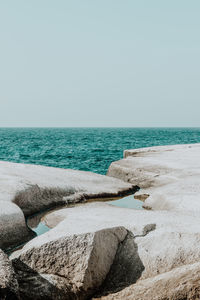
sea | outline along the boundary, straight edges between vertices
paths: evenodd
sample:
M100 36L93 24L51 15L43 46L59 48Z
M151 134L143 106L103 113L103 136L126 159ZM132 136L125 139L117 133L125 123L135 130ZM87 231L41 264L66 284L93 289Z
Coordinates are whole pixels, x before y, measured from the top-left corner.
M67 168L80 170L91 171L105 175L111 162L122 159L124 149L130 149L153 146L179 144L196 143L200 143L200 128L0 128L0 160L22 163L33 164L63 168Z

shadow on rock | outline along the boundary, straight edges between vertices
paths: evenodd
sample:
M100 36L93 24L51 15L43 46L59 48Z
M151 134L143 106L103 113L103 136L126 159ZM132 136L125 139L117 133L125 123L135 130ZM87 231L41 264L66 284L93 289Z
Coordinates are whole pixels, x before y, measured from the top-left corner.
M135 283L141 276L145 268L139 256L138 251L138 247L134 239L134 235L129 231L124 241L120 243L114 261L106 278L104 282L100 288L96 296L101 296L117 292Z
M31 247L25 250L12 260L13 265L19 285L19 291L22 299L32 299L36 300L41 299L63 299L84 300L95 293L103 283L112 265L119 247L126 238L127 234L127 230L123 227L113 227L104 229L94 232L77 235L68 236L46 242L37 247L34 247L34 240Z
M0 288L0 300L19 300L20 298L14 293L8 289L7 288L5 289Z
M74 294L70 294L68 287L66 285L66 289L67 297L63 290L63 280L61 277L60 279L62 282L62 289L56 286L54 281L52 277L52 284L51 279L49 275L47 274L42 275L40 274L18 259L14 259L12 262L17 278L19 285L19 289L20 299L33 300L38 300L42 299L49 300L55 299L62 300L67 299L71 300L74 299ZM13 298L8 298L11 299Z

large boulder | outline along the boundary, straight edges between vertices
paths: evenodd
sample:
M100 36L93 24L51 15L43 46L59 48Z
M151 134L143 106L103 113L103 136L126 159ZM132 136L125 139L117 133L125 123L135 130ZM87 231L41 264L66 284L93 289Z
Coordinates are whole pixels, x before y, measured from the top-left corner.
M10 248L28 241L29 240L35 236L34 232L33 232L27 227L23 213L19 207L15 204L7 201L0 201L0 248L9 250L8 249Z
M11 263L7 255L0 249L0 299L3 300L15 300L19 299L18 287L18 283L16 277L16 275L13 268Z
M100 175L95 173L66 169L55 168L36 165L30 165L6 162L0 161L0 175L1 179L0 186L0 201L11 201L17 204L23 211L26 216L30 215L50 207L71 202L78 202L86 200L90 198L102 198L133 193L137 188L130 184L114 178L109 178L108 176Z
M127 230L123 227L117 227L84 234L68 236L63 237L58 239L56 236L49 236L49 241L42 243L37 243L37 237L26 245L22 250L11 256L13 265L18 279L20 294L23 299L86 299L91 295L101 286L107 275L115 258L119 246L125 239L127 235ZM47 232L45 235L48 237Z

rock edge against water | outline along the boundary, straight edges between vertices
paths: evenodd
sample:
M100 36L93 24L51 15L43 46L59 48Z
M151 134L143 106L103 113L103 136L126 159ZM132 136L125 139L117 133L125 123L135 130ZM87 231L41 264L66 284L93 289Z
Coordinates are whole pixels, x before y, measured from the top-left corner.
M32 238L34 234L26 225L25 218L26 217L49 208L67 204L87 201L87 199L93 198L116 197L132 193L138 189L133 185L114 178L110 178L106 176L88 172L48 167L33 165L29 165L14 163L0 161L0 175L1 179L0 186L0 248L7 249L23 243Z
M29 242L20 250L11 255L12 267L18 286L18 292L22 299L116 299L145 300L149 299L160 300L195 300L200 298L199 284L200 238L200 225L199 221L200 213L199 197L200 191L200 144L195 145L187 145L151 148L127 151L123 160L112 163L108 173L110 180L116 180L110 176L116 176L131 183L131 187L135 186L141 181L142 188L139 194L144 201L144 205L152 208L152 210L137 211L129 209L114 207L105 203L91 203L71 208L60 209L49 214L44 219L47 223L56 217L58 221L55 228ZM14 296L18 297L15 292Z

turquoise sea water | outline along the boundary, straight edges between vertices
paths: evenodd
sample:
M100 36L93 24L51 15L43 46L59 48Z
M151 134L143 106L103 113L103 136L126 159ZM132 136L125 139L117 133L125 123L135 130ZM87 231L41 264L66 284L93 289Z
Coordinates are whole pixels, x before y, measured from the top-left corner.
M200 128L0 128L0 160L44 165L56 167L93 171L98 173L105 174L111 162L123 158L123 150L127 149L170 144L193 143L200 142Z

